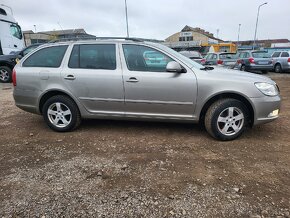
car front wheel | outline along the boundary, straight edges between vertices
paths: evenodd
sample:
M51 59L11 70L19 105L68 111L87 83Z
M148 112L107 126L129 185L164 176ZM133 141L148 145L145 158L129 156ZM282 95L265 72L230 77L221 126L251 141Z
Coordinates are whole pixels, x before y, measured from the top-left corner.
M50 98L46 101L43 107L42 113L45 121L49 127L55 131L62 132L70 131L76 128L80 125L81 119L80 113L78 108L74 101L69 98L70 97L59 95Z
M217 139L225 141L231 140L235 139L240 136L243 132L248 123L249 115L248 109L242 102L235 99L221 99L212 104L208 110L205 117L205 125L206 129L210 135Z

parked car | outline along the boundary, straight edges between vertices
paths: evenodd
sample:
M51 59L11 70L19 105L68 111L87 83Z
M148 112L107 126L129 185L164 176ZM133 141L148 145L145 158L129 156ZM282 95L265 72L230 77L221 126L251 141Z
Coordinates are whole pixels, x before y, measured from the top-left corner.
M239 57L237 61L237 68L242 71L260 71L265 74L273 69L273 65L271 56L266 52L268 51L241 51L239 55Z
M222 53L208 53L201 62L204 65L218 65L223 66L229 68L234 68L235 65L237 60L237 56L236 53L224 52L220 52Z
M70 131L79 126L82 118L99 118L126 119L158 121L175 121L180 122L203 123L210 135L221 140L231 140L240 136L246 127L269 122L278 118L281 98L276 83L267 77L222 68L218 69L203 66L163 45L134 39L118 40L106 40L52 43L41 46L23 58L15 67L13 71L14 98L17 107L32 113L41 114L49 127L54 130L61 132ZM148 64L145 59L147 54L152 52L157 53L167 61L162 64L156 65Z
M148 51L150 52L144 52L143 56L147 66L156 66L160 65L162 66L167 63L167 61L165 56L157 52L153 51Z
M31 51L39 46L41 44L33 44L20 51L12 53L8 55L0 55L0 82L6 83L12 81L12 71L18 60L19 60Z
M273 63L274 71L277 73L285 72L289 72L290 70L290 52L288 51L277 51L272 54Z
M197 63L201 63L201 62L203 58L201 54L202 53L200 53L197 51L180 51L179 53L185 56L186 57L187 57L192 60L196 61Z

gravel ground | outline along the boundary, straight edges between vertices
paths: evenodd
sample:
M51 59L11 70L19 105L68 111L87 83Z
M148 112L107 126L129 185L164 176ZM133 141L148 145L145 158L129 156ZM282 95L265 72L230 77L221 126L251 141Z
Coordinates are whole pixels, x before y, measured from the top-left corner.
M84 121L78 130L68 133L57 133L50 130L45 124L42 117L24 112L14 106L11 84L0 84L0 208L0 217L145 217L290 217L290 78L289 74L269 74L280 86L283 102L280 118L275 122L255 127L246 131L242 137L237 140L229 142L220 142L213 139L197 125L169 123L160 123L96 120Z

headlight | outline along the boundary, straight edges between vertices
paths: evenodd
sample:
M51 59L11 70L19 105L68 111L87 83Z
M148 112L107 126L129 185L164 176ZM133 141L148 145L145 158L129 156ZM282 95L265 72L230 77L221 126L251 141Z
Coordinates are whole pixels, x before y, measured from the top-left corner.
M263 82L258 82L260 83L255 83L255 85L264 95L271 96L275 96L279 94L279 92L276 86L275 85Z

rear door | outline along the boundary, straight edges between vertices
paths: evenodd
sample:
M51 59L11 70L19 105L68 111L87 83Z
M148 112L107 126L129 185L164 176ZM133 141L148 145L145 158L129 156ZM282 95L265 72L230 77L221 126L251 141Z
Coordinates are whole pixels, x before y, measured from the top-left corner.
M123 116L124 114L124 93L121 67L119 59L119 52L115 43L104 43L100 44L74 44L68 63L68 67L65 67L62 73L62 80L71 93L79 100L90 113L98 115Z
M123 44L123 50L122 63L124 63L123 70L125 94L126 116L129 117L138 117L164 119L192 119L196 101L197 89L197 84L195 74L188 68L186 73L175 73L166 71L166 64L174 59L173 58L154 48L143 45L127 44ZM150 60L147 59L147 54L156 54L156 60L153 59L152 55Z

